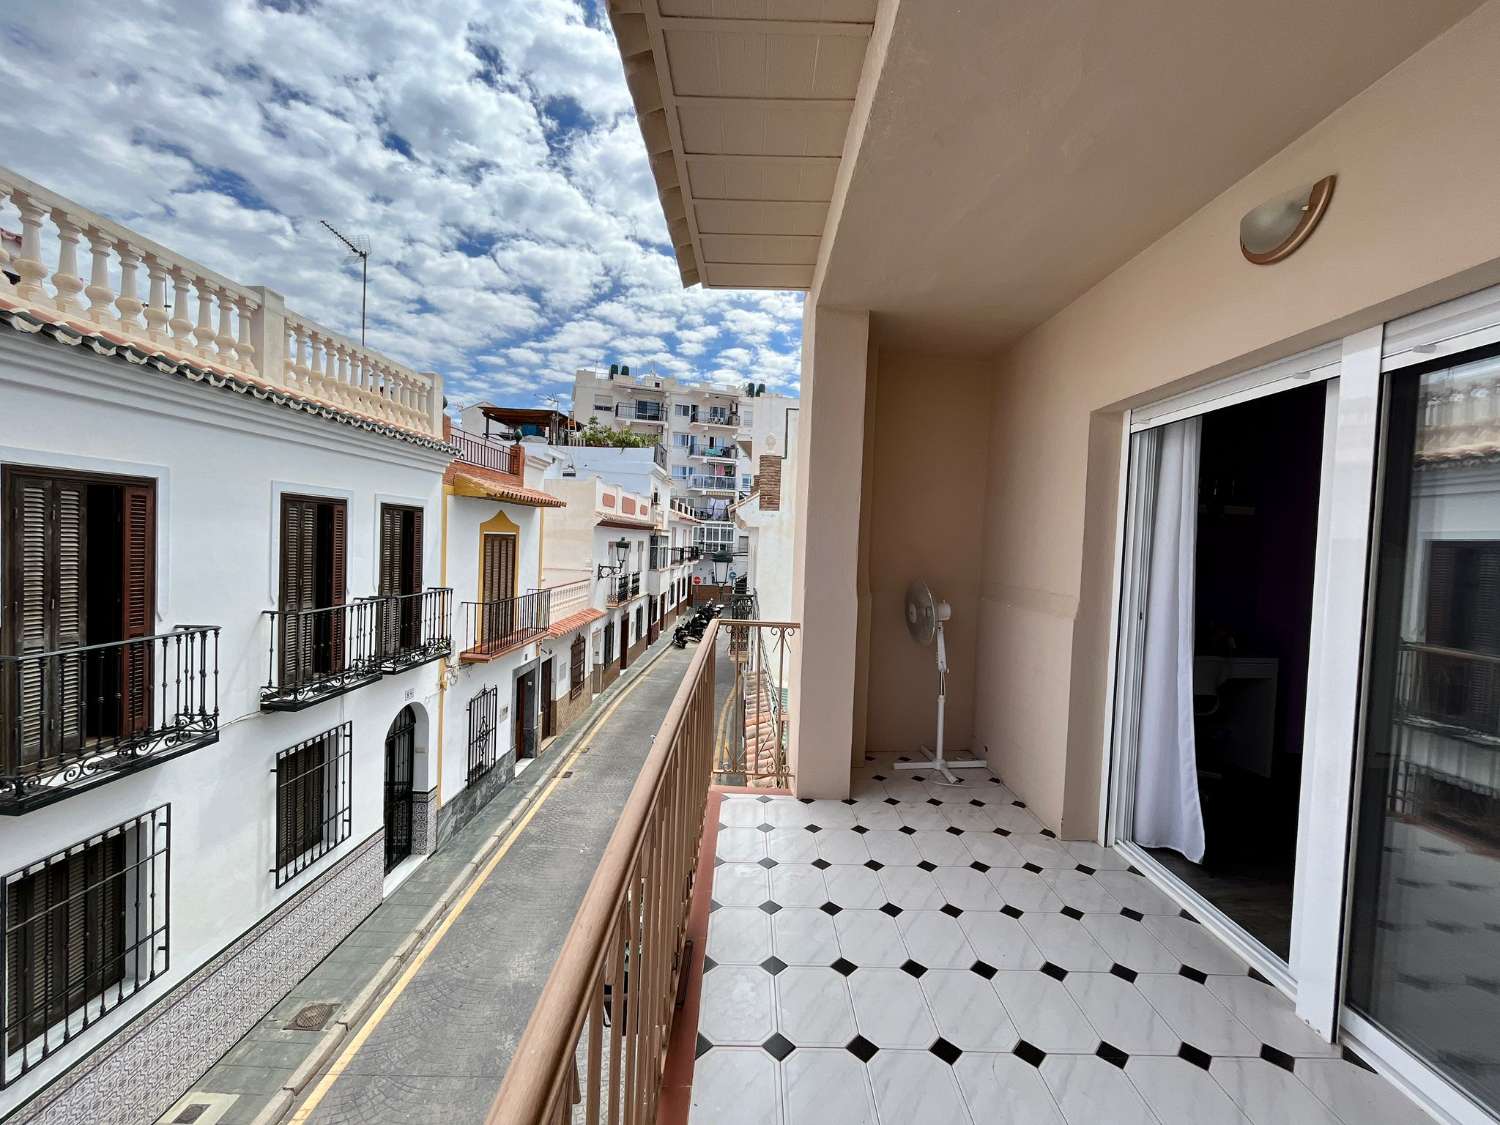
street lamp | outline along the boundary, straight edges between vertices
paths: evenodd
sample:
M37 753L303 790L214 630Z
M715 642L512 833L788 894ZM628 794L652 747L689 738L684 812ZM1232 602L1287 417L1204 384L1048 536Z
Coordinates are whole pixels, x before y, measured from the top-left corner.
M727 583L729 568L733 561L732 553L725 552L717 552L712 556L711 563L716 585L722 586Z
M620 573L625 568L630 546L628 539L623 536L618 540L608 545L614 560L614 565L597 564L597 578L602 579Z

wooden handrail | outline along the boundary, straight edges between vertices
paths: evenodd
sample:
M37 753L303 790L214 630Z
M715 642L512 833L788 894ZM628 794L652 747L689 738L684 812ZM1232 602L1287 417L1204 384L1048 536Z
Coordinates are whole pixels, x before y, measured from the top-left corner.
M654 1121L693 882L706 807L713 752L716 621L705 633L660 728L521 1039L486 1121L491 1125L558 1125L571 1119L574 1104L583 1103L586 1121L649 1125ZM589 1027L582 1083L576 1063L586 1022Z

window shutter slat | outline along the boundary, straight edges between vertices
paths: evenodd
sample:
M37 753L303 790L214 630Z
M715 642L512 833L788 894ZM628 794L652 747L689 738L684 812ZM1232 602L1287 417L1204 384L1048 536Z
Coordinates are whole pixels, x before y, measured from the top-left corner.
M123 487L122 599L122 639L129 640L148 636L153 632L155 539L154 491L152 485L133 485ZM126 645L122 653L121 682L121 729L124 734L140 734L151 727L152 684L151 653L149 644Z

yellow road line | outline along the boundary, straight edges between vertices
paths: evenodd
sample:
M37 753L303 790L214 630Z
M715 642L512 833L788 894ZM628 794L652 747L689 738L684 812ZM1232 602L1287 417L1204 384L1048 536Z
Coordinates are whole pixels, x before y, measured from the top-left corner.
M392 987L340 1053L321 1080L290 1120L290 1125L304 1125L338 1079L463 911L474 897L563 778L568 769L584 749L588 739L615 711L645 677L638 675L620 694L586 729L569 755L523 817L514 827L427 940Z

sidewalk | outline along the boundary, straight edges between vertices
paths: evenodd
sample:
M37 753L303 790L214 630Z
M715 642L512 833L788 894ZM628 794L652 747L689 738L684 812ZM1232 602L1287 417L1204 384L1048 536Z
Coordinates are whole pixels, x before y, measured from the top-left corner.
M456 1122L483 1118L635 778L694 651L672 649L669 633L599 697L573 727L548 746L545 756L426 861L196 1084L192 1091L160 1120L171 1123L185 1102L211 1104L198 1120L216 1125L266 1125L284 1118L293 1103L316 1097L319 1103L305 1119L314 1122ZM300 1031L288 1025L298 1012L314 1001L332 1006L320 1029ZM521 824L503 859L476 886L474 876ZM434 948L423 950L456 905L461 910ZM407 986L391 999L390 990L425 955ZM341 1068L336 1080L319 1089L330 1065ZM367 1015L379 1022L362 1030Z

